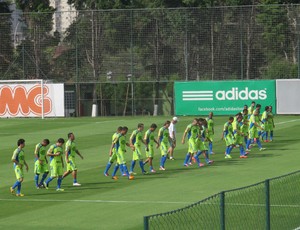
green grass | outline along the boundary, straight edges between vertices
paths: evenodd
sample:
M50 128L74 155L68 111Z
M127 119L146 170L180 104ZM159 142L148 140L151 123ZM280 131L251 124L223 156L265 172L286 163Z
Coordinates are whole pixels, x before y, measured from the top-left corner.
M108 159L108 153L112 135L118 125L125 125L129 127L129 134L139 122L144 122L146 129L153 121L160 127L167 118L163 117L131 117L54 119L2 119L0 126L0 228L8 229L12 226L27 229L53 229L52 220L56 220L55 227L66 229L143 229L143 216L177 209L198 201L221 191L244 186L259 182L272 177L298 170L300 159L299 151L300 145L300 116L277 116L275 121L277 125L275 131L275 142L263 145L268 149L264 152L259 152L255 147L248 159L239 159L237 150L233 150L233 160L224 160L224 143L220 140L222 127L228 117L215 117L216 131L214 149L216 154L211 157L216 161L212 166L206 166L200 169L194 167L186 168L182 166L187 147L179 142L175 152L176 161L166 161L166 171L148 175L137 175L134 181L128 181L125 177L116 181L102 175ZM36 190L33 181L33 154L34 146L43 138L49 138L53 144L58 137L66 138L66 134L71 131L75 133L77 145L85 159L77 161L79 167L78 178L83 187L71 187L72 181L70 176L63 181L64 193L56 193L54 180L50 185L50 190ZM16 181L10 160L18 138L26 139L25 155L30 167L29 173L25 173L25 181L22 186L22 191L26 196L22 198L13 197L9 192L9 187ZM194 118L190 117L181 117L177 127L177 138L180 142L185 127ZM157 149L155 160L155 168L158 169L159 161L159 153ZM128 148L127 162L129 162L132 155ZM135 172L141 172L137 165Z

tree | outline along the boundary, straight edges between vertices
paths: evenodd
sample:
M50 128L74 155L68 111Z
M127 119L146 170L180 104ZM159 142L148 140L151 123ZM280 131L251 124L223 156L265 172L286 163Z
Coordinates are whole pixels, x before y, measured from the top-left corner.
M104 64L104 59L108 54L109 52L112 53L119 48L123 49L124 45L115 42L115 37L122 37L124 32L128 33L128 27L124 28L120 26L121 20L124 14L117 12L99 11L99 9L112 9L125 8L132 3L129 1L95 1L91 0L85 1L73 0L69 0L68 3L73 5L78 10L90 10L89 12L83 11L79 11L78 16L74 24L76 33L74 38L74 28L66 40L70 40L73 35L73 48L76 40L76 48L80 57L84 57L84 60L81 60L81 68L85 68L92 76L91 80L94 82L93 87L93 104L97 109L98 101L98 96L100 100L100 116L105 115L105 108L103 101L104 90L101 83L98 88L96 83L100 80L100 74L105 73Z
M16 4L23 12L23 17L28 29L24 31L26 38L26 40L22 42L25 43L27 50L26 48L27 59L32 59L27 63L34 63L34 66L32 66L32 69L29 69L27 75L28 78L36 78L38 79L46 77L45 70L47 68L49 72L49 67L50 65L49 60L45 60L46 54L47 49L46 48L51 40L51 36L49 33L52 29L52 17L55 10L54 8L50 6L50 1L48 0L43 1L35 0L25 0L27 1L20 0L16 0ZM36 70L33 73L32 70ZM43 76L40 74L43 73Z
M286 67L290 67L292 69L286 72L288 75L288 72L292 72L293 67L297 62L297 49L298 45L297 40L297 23L300 23L297 20L297 13L290 10L290 6L280 5L269 5L272 4L277 4L281 2L276 0L264 0L259 8L261 10L257 16L257 20L260 24L262 29L263 52L266 58L264 69L268 70L263 72L269 76L269 75L278 71L278 68L276 68L276 62L280 66L282 66L282 63L286 63ZM293 64L291 66L289 62Z
M9 67L12 63L13 59L13 47L11 37L11 12L9 8L9 3L5 2L0 2L0 14L1 12L0 19L0 29L1 33L0 52L0 74L1 76L5 76L7 72Z

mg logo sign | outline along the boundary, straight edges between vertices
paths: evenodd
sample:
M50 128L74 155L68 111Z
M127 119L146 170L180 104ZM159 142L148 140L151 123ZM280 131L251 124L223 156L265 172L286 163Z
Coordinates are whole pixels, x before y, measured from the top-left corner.
M7 114L11 116L21 115L22 116L28 116L29 114L33 114L38 116L42 114L42 104L41 85L35 85L27 89L22 85L16 85L12 87L6 85L0 86L0 116ZM52 103L51 99L47 96L49 92L48 86L44 86L43 92L44 96L44 114L49 114L52 109Z

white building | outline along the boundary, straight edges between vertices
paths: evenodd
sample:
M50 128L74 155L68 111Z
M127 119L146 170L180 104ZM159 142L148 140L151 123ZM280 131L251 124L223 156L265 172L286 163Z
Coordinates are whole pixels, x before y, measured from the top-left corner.
M64 35L64 33L77 17L77 12L75 8L67 3L67 0L50 0L50 5L56 9L56 10L53 16L53 28L52 32L56 32L55 31L59 32L63 39Z
M53 15L53 25L52 34L56 31L60 33L62 40L65 36L65 32L72 23L73 23L77 16L77 12L75 8L67 3L67 0L50 0L50 5L56 9L55 13ZM13 42L15 47L20 44L24 37L23 31L23 27L26 27L26 25L22 19L20 15L22 15L22 11L16 8L16 5L13 0L11 6L10 4L10 9L12 12L12 27L11 34Z

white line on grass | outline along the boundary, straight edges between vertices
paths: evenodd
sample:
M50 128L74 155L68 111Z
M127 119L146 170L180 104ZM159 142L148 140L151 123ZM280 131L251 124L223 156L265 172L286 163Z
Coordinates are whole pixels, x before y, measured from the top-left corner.
M296 120L291 120L282 122L278 122L277 124L275 121L275 125L279 125L293 122L300 121L300 119L294 119Z
M88 203L122 203L149 204L193 204L193 202L186 202L166 201L137 201L131 200L133 201L119 200L69 200L49 199L29 199L19 198L17 199L0 199L0 201L22 202L67 202ZM265 207L265 204L260 204L234 203L225 203L225 205L240 206L248 206L261 207ZM277 207L296 208L300 208L300 204L290 205L286 204L274 204L269 206L273 207ZM199 203L199 205L221 205L218 203L210 203L202 202L204 203Z
M72 200L46 199L26 199L20 198L22 199L0 199L0 201L25 202L69 202L88 203L128 203L147 204L190 204L193 202L189 202L163 201L131 201L119 200L121 201L115 200Z
M106 121L99 121L94 123L103 123L114 122L119 121L117 122L122 121L122 122L126 120L108 120Z

